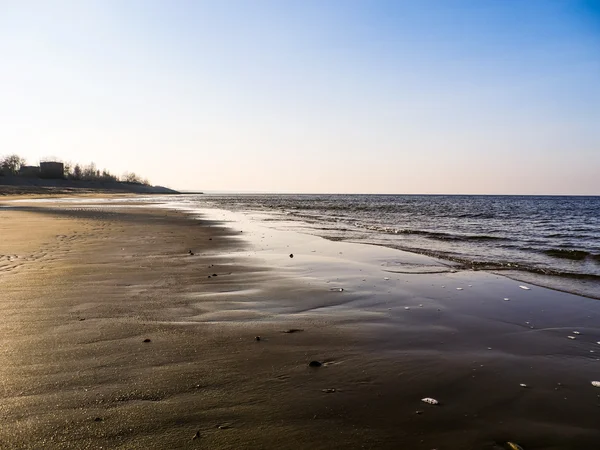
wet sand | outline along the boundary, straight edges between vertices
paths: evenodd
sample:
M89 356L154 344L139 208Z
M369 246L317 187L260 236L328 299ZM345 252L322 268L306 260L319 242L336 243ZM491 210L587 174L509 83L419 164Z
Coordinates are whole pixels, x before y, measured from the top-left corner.
M328 448L502 449L511 441L530 449L596 449L600 440L600 390L590 383L600 379L600 307L598 301L532 286L525 291L513 280L480 272L456 272L439 261L394 250L329 241L288 232L260 229L249 223L222 223L163 209L74 205L15 205L0 209L1 415L0 448L233 448L270 449ZM435 406L420 401L431 396L441 403ZM324 363L320 368L307 366L312 359Z

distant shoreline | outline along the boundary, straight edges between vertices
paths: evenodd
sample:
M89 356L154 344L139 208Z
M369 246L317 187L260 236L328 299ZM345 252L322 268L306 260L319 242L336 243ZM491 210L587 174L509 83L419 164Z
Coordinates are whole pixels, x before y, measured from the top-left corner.
M107 181L85 181L79 180L53 179L25 178L21 177L0 176L0 196L11 195L65 195L99 193L161 194L165 195L174 194L181 194L178 191L161 186L151 186L134 183Z

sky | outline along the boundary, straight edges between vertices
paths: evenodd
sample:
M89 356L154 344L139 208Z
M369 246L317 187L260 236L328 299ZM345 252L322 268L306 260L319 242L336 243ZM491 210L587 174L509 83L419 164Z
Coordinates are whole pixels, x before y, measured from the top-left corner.
M131 170L157 184L183 190L250 192L343 193L548 194L600 195L600 0L363 0L262 0L164 1L142 0L56 1L0 0L0 155L19 153L32 164L49 157L86 164L91 162L118 175Z

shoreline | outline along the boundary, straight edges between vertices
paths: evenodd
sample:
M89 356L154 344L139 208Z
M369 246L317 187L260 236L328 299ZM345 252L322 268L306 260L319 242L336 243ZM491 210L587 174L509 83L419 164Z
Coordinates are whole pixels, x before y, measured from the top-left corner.
M506 448L506 442L515 442L527 449L595 448L600 435L595 426L598 413L597 390L589 383L598 372L599 330L600 309L593 300L532 286L526 291L507 278L481 272L417 273L415 267L437 268L431 258L384 248L371 249L364 246L260 227L255 224L199 215L158 208L79 204L0 208L0 232L5 236L0 281L6 294L2 304L6 341L2 356L5 424L0 441L22 448L90 448L100 445L131 448L209 447L214 448L385 448ZM423 396L439 399L439 407L423 404ZM319 369L307 367L312 359L324 363ZM573 341L566 337L575 330L580 332Z

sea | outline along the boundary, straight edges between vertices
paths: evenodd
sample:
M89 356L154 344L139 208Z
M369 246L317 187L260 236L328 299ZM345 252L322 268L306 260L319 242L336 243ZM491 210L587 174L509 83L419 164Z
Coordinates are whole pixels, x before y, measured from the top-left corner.
M494 196L438 195L364 195L204 194L185 196L184 203L194 206L225 209L253 215L271 226L283 226L329 239L383 246L427 255L452 262L455 267L471 270L486 270L561 290L600 299L600 196Z

